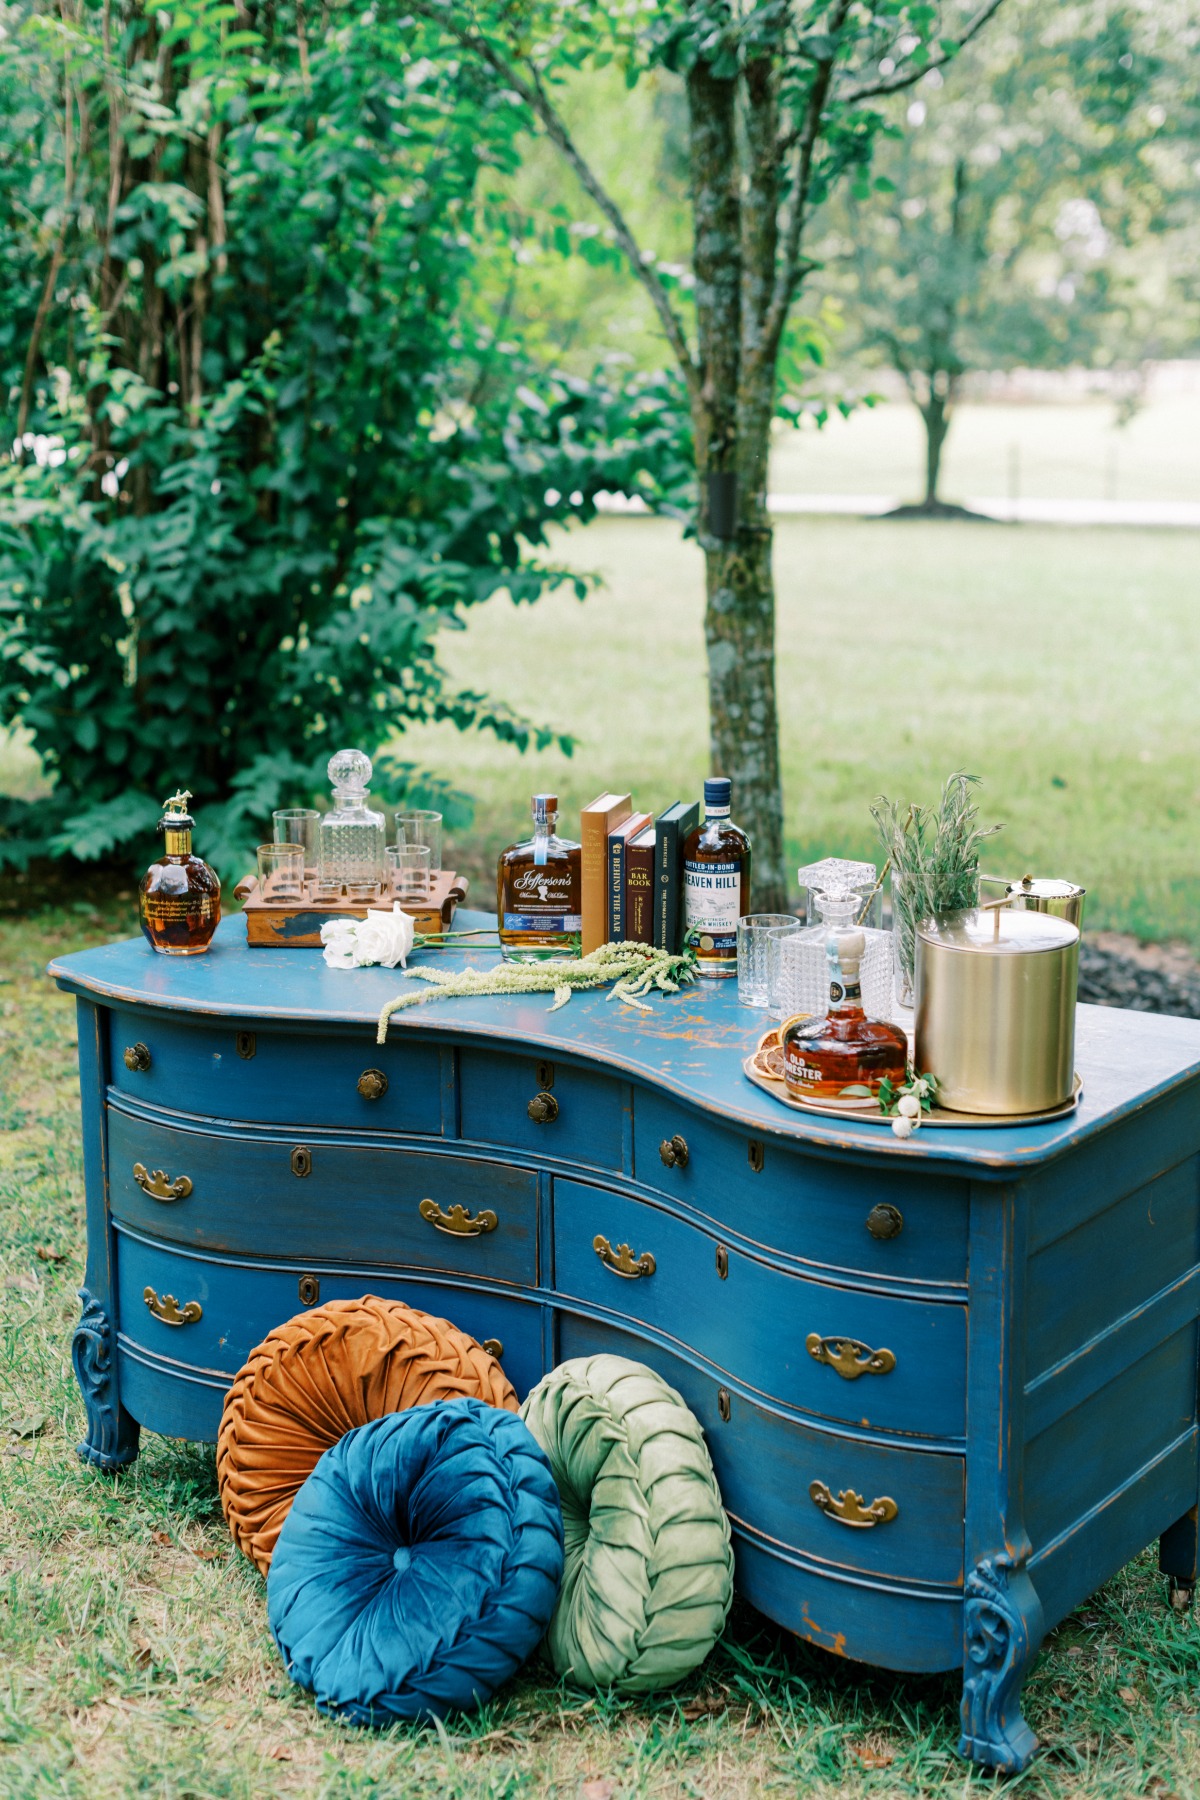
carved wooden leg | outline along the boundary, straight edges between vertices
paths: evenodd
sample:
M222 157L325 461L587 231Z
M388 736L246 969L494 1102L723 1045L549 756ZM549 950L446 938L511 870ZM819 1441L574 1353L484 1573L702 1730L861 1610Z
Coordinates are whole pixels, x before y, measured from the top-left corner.
M1197 1554L1198 1526L1197 1509L1194 1505L1188 1513L1174 1523L1160 1538L1160 1570L1168 1577L1167 1590L1170 1604L1177 1613L1185 1613L1191 1608L1197 1579Z
M964 1602L964 1676L959 1753L976 1762L1015 1773L1028 1765L1037 1747L1037 1739L1020 1711L1021 1687L1026 1669L1038 1649L1043 1632L1042 1610L1031 1580L1005 1556L981 1562L967 1578Z
M80 1458L108 1472L129 1465L138 1455L140 1427L119 1403L114 1359L112 1321L102 1304L85 1288L78 1292L83 1311L72 1342L72 1361L86 1409L88 1428L86 1439L77 1447Z

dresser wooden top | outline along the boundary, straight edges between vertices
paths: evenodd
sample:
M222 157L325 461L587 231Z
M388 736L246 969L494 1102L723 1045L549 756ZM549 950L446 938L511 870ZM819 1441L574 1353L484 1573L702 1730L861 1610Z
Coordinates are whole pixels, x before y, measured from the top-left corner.
M1078 1010L1076 1065L1083 1081L1083 1097L1073 1116L1043 1125L955 1130L923 1128L905 1143L879 1125L804 1117L782 1107L747 1081L740 1066L769 1022L767 1013L738 1006L735 981L698 982L674 996L651 995L648 1013L610 1000L607 990L574 994L566 1006L552 1013L550 995L438 999L393 1016L388 1041L414 1037L493 1040L497 1048L574 1058L650 1084L754 1132L802 1143L818 1154L898 1158L958 1166L983 1176L1004 1176L1050 1160L1120 1120L1190 1086L1200 1144L1200 1021L1090 1006ZM105 1003L160 1009L204 1018L290 1026L302 1032L361 1029L364 1043L373 1043L379 1012L388 1000L419 985L395 969L331 970L318 950L248 948L240 914L224 919L206 955L168 958L153 952L141 936L55 959L48 971L61 986ZM456 969L493 964L499 952L492 948L444 953L438 960ZM483 915L459 912L458 927L492 922ZM433 954L419 951L417 965Z

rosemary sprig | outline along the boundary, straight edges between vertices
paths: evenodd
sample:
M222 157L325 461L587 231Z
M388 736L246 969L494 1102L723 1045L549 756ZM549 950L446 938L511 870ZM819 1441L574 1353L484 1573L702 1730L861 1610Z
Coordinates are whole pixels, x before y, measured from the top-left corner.
M972 907L977 904L980 844L1003 827L980 828L970 789L979 784L979 777L957 771L946 780L937 809L912 804L906 809L880 795L870 808L893 873L893 915L899 940L901 964L910 983L913 978L916 924L929 915Z
M615 983L608 999L622 1001L649 1012L641 997L655 989L669 995L697 978L695 953L690 949L678 954L639 942L607 943L587 956L569 959L555 958L533 963L505 962L485 970L469 969L456 972L435 968L415 968L404 971L407 977L428 983L431 991L402 994L386 1004L380 1012L376 1042L385 1042L391 1016L400 1010L440 998L549 992L553 995L552 1012L568 1002L573 989L592 989Z

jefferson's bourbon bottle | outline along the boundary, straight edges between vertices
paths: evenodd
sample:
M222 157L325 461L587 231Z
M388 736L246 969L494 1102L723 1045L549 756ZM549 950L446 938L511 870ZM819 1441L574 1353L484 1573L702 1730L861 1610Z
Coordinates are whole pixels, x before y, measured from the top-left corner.
M731 819L731 781L719 776L704 781L705 818L687 835L682 847L684 923L684 944L697 952L699 974L709 977L734 977L737 972L737 922L750 911L751 869L751 840Z
M497 914L502 953L506 960L536 960L579 953L579 935L582 929L581 880L581 845L556 835L558 801L555 795L539 794L532 798L534 833L531 838L509 847L500 856L497 872Z
M821 914L831 924L825 947L830 980L829 1010L826 1017L800 1017L786 1023L783 1030L784 1077L789 1096L861 1108L865 1096L843 1091L855 1087L876 1095L885 1076L898 1086L907 1075L908 1041L905 1032L893 1023L867 1018L862 1005L859 967L866 947L866 935L853 921L861 903L857 895L822 896Z
M155 950L167 955L194 955L207 950L220 918L220 881L213 869L192 851L191 838L194 821L187 809L191 794L186 791L174 794L164 805L164 814L159 827L165 834L164 854L150 866L139 885L139 914L144 935Z

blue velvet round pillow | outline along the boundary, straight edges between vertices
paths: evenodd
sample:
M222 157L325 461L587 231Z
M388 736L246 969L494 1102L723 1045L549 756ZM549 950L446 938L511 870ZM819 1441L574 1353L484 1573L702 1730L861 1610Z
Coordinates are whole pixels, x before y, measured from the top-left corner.
M547 1458L520 1417L465 1396L375 1419L351 1431L323 1454L301 1489L279 1535L267 1579L270 1627L292 1679L313 1692L320 1709L365 1724L427 1719L481 1704L517 1670L545 1632L556 1602L564 1562L561 1504Z

